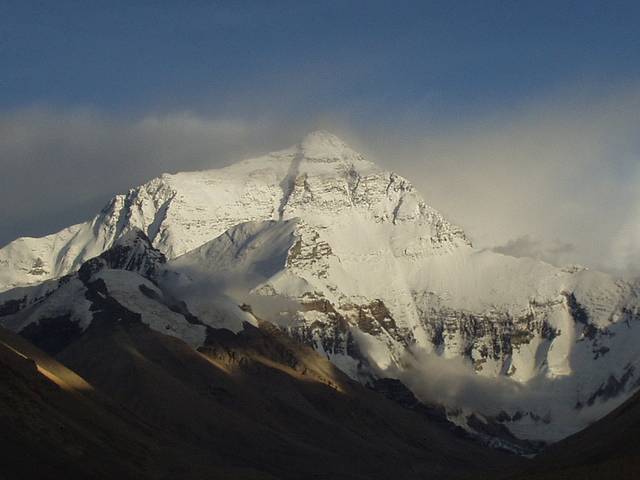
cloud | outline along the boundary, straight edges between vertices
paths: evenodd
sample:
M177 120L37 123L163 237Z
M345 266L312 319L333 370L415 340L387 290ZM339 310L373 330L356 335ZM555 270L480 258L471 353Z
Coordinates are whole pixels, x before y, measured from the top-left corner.
M634 205L630 206L630 213L629 218L615 234L608 252L610 265L615 271L630 275L637 275L640 271L640 192L638 192L638 197Z
M237 307L247 304L256 318L268 320L284 327L289 326L295 320L302 308L299 302L294 299L274 293L270 295L257 294L252 290L267 280L264 275L254 270L236 272L225 269L213 269L202 264L184 262L180 265L170 264L169 271L173 273L162 278L162 287L173 296L185 300L192 312L205 321L210 321L212 325L240 328L243 317Z
M640 223L640 197L637 186L640 176L640 85L613 85L608 92L577 88L537 98L508 109L435 124L404 124L397 118L395 127L386 125L364 141L372 155L382 164L411 179L430 204L464 228L476 246L482 248L505 247L520 255L532 255L549 260L580 264L619 273L630 268L640 251L637 231L632 227ZM619 259L621 247L627 260ZM524 254L524 247L535 250Z
M528 235L525 235L509 241L503 245L496 246L490 249L495 252L516 257L527 257L545 261L555 265L562 266L566 263L566 259L575 251L575 245L557 240L553 242L545 242L535 239Z
M423 400L439 404L497 415L501 409L510 408L523 408L517 402L524 398L529 399L530 391L525 397L525 387L518 383L505 377L484 377L475 373L470 363L462 357L446 358L418 349L414 349L404 355L403 360L405 368L397 373L399 379L405 383ZM540 392L537 400L545 404L544 393Z
M252 122L225 118L206 118L187 112L147 115L137 118L107 114L85 109L61 110L30 108L0 113L0 203L3 207L3 216L0 228L0 245L22 235L42 235L90 218L113 196L165 172L220 167L241 158L279 146L279 136L268 122L256 119Z
M547 417L553 422L555 418L563 418L562 422L549 430L542 423L536 428L529 424L530 435L549 440L558 440L583 428L604 415L623 400L622 398L603 404L597 402L591 407L575 410L575 398L558 393L563 391L576 392L572 377L564 377L552 379L539 376L525 384L521 384L507 377L485 377L475 373L471 364L468 360L458 357L446 358L415 347L411 351L406 351L402 359L403 369L399 371L396 367L381 373L397 378L410 388L419 399L425 402L448 406L453 410L461 409L467 412L475 412L494 417L501 412L533 412L542 417Z

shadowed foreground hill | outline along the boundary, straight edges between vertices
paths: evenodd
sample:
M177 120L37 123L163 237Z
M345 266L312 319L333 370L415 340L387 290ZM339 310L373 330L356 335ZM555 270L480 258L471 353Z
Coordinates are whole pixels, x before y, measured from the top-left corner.
M509 477L514 480L559 480L579 479L583 480L618 479L638 479L640 474L640 394L637 393L618 408L586 429L553 445L545 452L539 456L525 475Z
M513 463L515 458L470 443L424 415L409 411L352 381L312 349L302 346L263 321L256 327L248 325L238 335L221 329L210 332L206 346L197 351L178 339L154 331L138 321L94 321L85 333L56 355L61 364L18 337L3 330L0 361L3 379L0 405L4 452L8 453L1 478L329 478L334 479L397 478L491 478L500 466Z
M152 458L159 457L158 445L154 439L154 431L132 415L100 394L75 374L22 339L4 330L0 330L0 427L2 434L2 463L0 478L31 478L54 479L67 476L71 478L145 478L153 469Z

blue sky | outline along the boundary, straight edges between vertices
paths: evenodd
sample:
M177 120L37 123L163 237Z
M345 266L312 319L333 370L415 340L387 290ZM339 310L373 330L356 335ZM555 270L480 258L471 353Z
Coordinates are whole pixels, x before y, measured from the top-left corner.
M0 106L10 108L36 103L59 105L89 105L115 111L189 109L208 114L221 111L234 115L246 115L249 111L290 116L341 109L360 122L370 115L413 109L425 111L445 119L512 104L542 92L585 83L594 86L640 76L639 2L595 1L444 1L440 2L420 1L139 1L113 2L4 0L1 5L0 63L3 67Z
M519 255L535 256L557 263L583 263L614 271L640 271L640 17L640 2L632 1L172 1L59 1L0 0L0 205L7 207L0 223L0 245L22 235L43 235L91 217L110 197L162 173L220 166L241 158L294 144L308 131L320 127L339 134L378 163L409 178L433 205L465 228L476 245Z

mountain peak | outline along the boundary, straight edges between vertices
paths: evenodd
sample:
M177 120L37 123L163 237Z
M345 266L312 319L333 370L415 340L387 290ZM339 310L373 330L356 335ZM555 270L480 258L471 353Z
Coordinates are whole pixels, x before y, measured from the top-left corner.
M344 141L337 136L325 130L318 130L307 134L300 144L300 149L306 158L340 158L346 155L354 155L355 153Z
M80 278L86 282L93 274L105 268L127 270L136 272L146 277L152 277L166 261L165 255L153 247L147 235L139 227L133 226L114 241L113 245L98 256L84 262L79 270Z

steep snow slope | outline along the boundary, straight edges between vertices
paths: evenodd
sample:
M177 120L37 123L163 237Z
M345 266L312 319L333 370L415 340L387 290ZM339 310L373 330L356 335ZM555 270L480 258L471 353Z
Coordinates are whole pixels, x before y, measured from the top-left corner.
M119 321L138 321L164 334L179 338L196 349L204 344L209 327L191 314L185 304L160 289L157 284L158 279L170 274L164 270L164 256L152 247L144 233L133 228L128 234L119 239L113 247L83 264L78 272L36 286L19 288L0 294L0 304L6 307L0 311L0 322L4 327L20 334L50 352L55 353L77 338L81 337L94 320L108 318ZM236 307L235 324L241 330L243 322L251 322L252 318ZM224 322L216 317L215 326L224 326Z
M466 401L462 398L444 398L450 405L491 415L524 437L554 439L567 435L623 400L638 383L640 303L637 287L585 269L560 269L532 259L518 259L472 248L464 233L427 205L407 180L371 164L333 135L316 131L295 147L220 169L163 176L116 198L92 221L41 239L18 239L0 251L2 289L38 282L74 271L88 258L132 235L127 233L139 227L168 259L148 263L137 257L103 261L129 264L188 305L205 324L239 330L242 321L235 303L261 303L283 327L324 354L352 377L365 381L379 375L403 375L408 369L416 379L430 376L414 358L463 360L454 375L484 378L483 391L517 391L496 401ZM8 313L20 310L58 284L51 280L34 289L6 291L0 298L0 309ZM423 393L417 381L414 390L428 397L434 392ZM466 414L456 420L467 424Z
M183 291L202 291L203 285L238 284L238 278L243 278L242 290L229 293L242 303L250 294L298 300L286 317L271 317L303 341L315 347L353 377L366 382L373 375L400 376L420 394L425 392L423 378L433 374L411 358L410 351L427 363L434 357L468 360L468 369L451 370L451 384L470 382L474 372L488 379L471 387L483 393L473 400L425 394L430 401L434 398L497 418L523 438L554 440L575 432L622 401L639 382L635 373L640 366L640 328L637 290L602 273L574 269L564 270L536 261L459 248L446 254L398 255L389 247L389 237L378 234L378 225L358 225L361 236L377 239L378 252L370 252L368 242L353 242L348 256L335 253L347 247L336 238L350 227L337 221L320 228L313 228L299 219L285 222L254 222L238 225L216 239L168 263L168 269L182 273Z
M219 235L231 227L245 221L290 218L300 214L326 220L334 214L356 208L368 212L372 220L378 222L392 222L418 220L430 226L430 237L439 245L455 246L466 243L462 231L446 222L439 214L427 206L406 180L392 173L383 171L354 151L332 134L320 131L310 134L300 145L261 157L244 161L219 170L166 174L130 191L125 195L118 195L92 220L39 239L21 237L0 250L0 291L57 277L75 270L86 260L99 254L113 245L114 241L133 227L141 228L152 241L153 245L170 258L183 254ZM420 240L414 248L429 242L429 238Z

